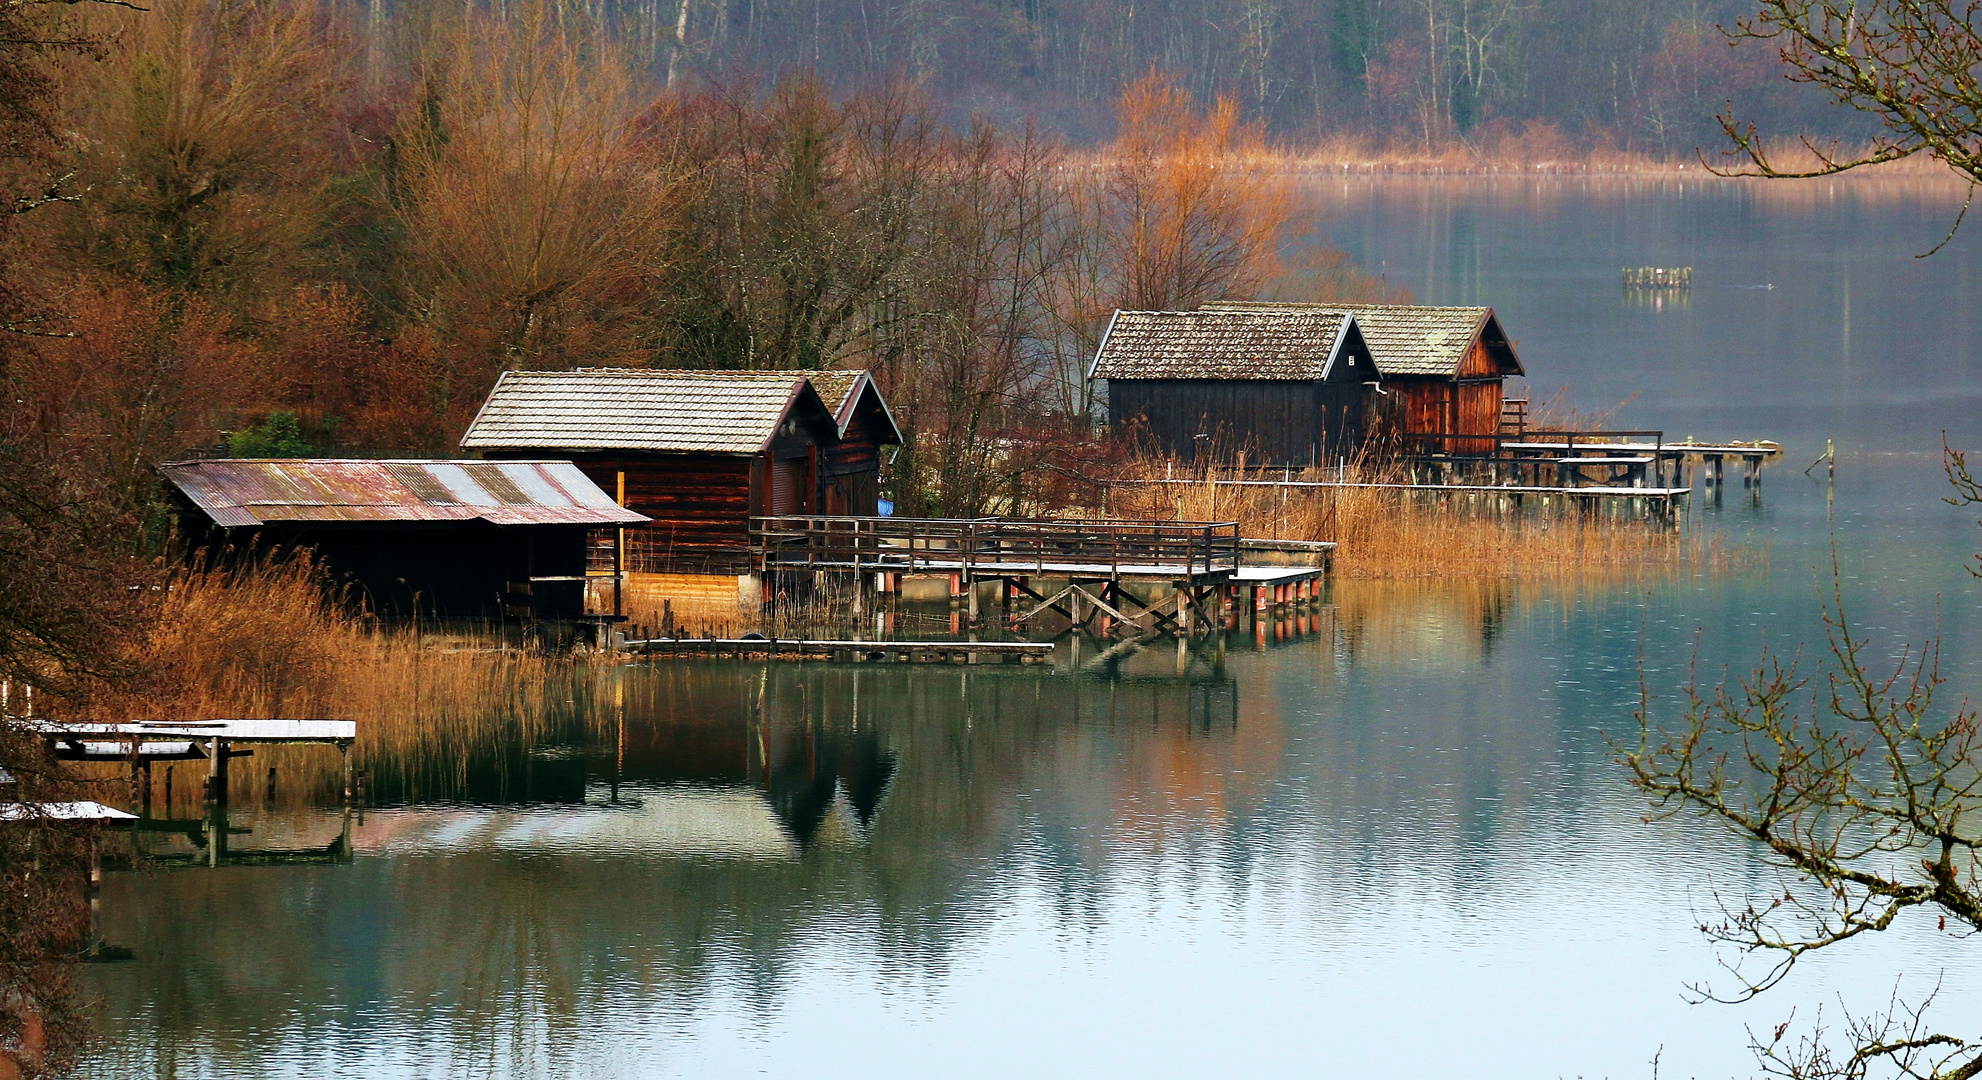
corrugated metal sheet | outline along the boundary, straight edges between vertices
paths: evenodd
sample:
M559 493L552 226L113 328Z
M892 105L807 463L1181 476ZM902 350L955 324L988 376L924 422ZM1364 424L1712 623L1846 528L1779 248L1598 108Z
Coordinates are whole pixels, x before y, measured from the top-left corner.
M1322 379L1350 314L1344 310L1316 308L1174 312L1117 311L1090 370L1091 377L1118 379L1298 380Z
M466 449L628 450L670 452L757 453L769 442L801 388L804 372L722 372L633 369L590 369L571 372L505 372L460 443Z
M481 520L500 525L543 524L606 525L645 523L647 517L624 509L568 462L499 461L298 459L211 459L160 464L160 473L219 526L232 527L310 522L437 522Z
M1381 375L1456 376L1474 339L1487 327L1492 309L1484 307L1400 305L1359 305L1353 309L1358 325ZM1308 305L1223 301L1204 305L1207 311L1264 311L1294 314L1316 309ZM1507 374L1521 374L1517 358Z

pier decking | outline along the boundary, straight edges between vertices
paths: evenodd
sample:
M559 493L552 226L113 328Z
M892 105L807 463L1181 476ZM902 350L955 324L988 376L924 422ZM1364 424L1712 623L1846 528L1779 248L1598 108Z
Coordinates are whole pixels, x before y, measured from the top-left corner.
M149 801L151 764L160 761L202 760L207 762L206 799L224 805L228 798L228 763L232 758L250 756L253 750L235 749L236 745L315 744L334 746L344 757L345 794L351 796L352 778L349 750L356 738L356 722L321 719L216 719L193 721L142 721L118 723L80 723L30 722L33 731L48 742L58 760L130 762L133 785L141 788L143 800Z
M687 639L660 638L626 641L625 648L646 656L669 657L690 656L733 657L747 659L810 660L853 662L960 663L1036 663L1049 659L1054 647L1051 642L924 640L788 639L775 638Z

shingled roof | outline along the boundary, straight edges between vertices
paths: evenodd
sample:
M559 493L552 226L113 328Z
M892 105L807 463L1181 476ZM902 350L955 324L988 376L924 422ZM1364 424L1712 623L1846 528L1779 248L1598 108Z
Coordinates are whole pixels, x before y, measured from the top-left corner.
M1522 367L1490 307L1405 305L1357 305L1352 310L1378 369L1384 375L1456 376L1472 341L1482 337L1504 375L1524 375ZM1223 312L1245 311L1296 314L1312 310L1333 311L1328 306L1267 302L1221 301L1204 305L1204 310Z
M1300 309L1169 311L1117 311L1088 371L1092 379L1322 380L1357 323L1348 311L1315 307Z
M765 450L789 411L809 398L822 413L832 414L803 372L654 370L650 369L588 369L571 372L505 372L459 443L465 448L491 450L694 452L752 454Z
M569 462L333 459L208 459L162 463L158 471L194 506L220 527L329 522L416 523L482 520L499 525L616 525L645 523L649 518L620 507Z
M845 436L862 399L871 394L888 426L888 431L880 433L880 442L885 445L899 445L903 440L890 408L874 383L869 371L862 369L831 369L803 372L834 416L841 436Z

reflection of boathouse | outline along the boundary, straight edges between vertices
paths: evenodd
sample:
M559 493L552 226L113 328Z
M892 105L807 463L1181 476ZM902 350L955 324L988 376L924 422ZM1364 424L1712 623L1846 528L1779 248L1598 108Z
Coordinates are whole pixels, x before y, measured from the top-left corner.
M852 728L791 716L755 721L727 694L695 695L692 708L677 708L674 700L627 705L624 720L597 718L612 726L592 729L588 744L494 747L472 757L462 785L433 791L434 778L414 771L381 777L375 795L381 802L431 802L437 797L493 808L464 811L456 822L431 835L393 839L416 849L572 850L598 853L768 857L794 857L817 842L863 839L879 811L897 769L896 752L871 728Z

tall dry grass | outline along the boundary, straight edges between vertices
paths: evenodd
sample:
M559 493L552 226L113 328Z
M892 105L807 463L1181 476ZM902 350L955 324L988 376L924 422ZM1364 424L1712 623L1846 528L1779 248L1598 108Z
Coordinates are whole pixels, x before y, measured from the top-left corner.
M1416 491L1369 487L1291 488L1234 484L1231 471L1198 474L1171 461L1142 457L1120 473L1111 490L1109 512L1118 517L1237 522L1246 538L1336 542L1333 565L1338 576L1373 579L1428 578L1587 580L1728 567L1738 556L1719 536L1708 537L1672 522L1629 515L1619 506L1588 508L1555 497L1545 505L1530 495L1521 507L1491 493ZM1363 460L1332 469L1274 474L1276 479L1341 481L1347 483L1393 483L1403 479L1398 469Z
M141 674L95 699L88 718L108 720L248 717L353 719L360 725L354 763L378 782L428 789L464 785L473 752L500 739L527 738L565 715L588 658L539 654L407 629L388 630L339 603L306 555L278 561L257 561L233 569L183 572L154 599L149 628L127 657ZM342 778L338 754L323 747L267 747L246 761L254 773L274 764L282 776L279 790L288 798L310 800L332 793ZM96 773L116 802L128 781L113 767ZM199 766L195 762L174 796L195 798Z

